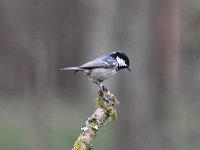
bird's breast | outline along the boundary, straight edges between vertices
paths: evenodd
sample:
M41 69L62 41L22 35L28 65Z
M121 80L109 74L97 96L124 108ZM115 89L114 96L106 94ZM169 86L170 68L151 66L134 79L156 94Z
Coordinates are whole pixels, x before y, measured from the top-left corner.
M101 82L106 79L115 74L116 72L116 70L115 69L105 68L95 68L97 69L93 69L88 73L88 77L92 79L93 81L97 81Z

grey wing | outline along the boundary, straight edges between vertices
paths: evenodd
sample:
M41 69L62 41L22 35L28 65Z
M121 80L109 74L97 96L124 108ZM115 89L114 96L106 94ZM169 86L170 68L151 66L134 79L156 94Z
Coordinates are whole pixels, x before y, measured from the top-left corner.
M116 66L118 64L116 62L112 61L105 61L98 59L94 59L96 60L91 61L80 66L78 67L85 69L101 68L111 68Z

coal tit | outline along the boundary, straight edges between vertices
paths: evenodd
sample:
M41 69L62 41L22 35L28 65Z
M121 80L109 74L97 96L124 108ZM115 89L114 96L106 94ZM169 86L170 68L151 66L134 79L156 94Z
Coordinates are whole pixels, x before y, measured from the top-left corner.
M107 90L102 84L104 80L115 74L120 70L126 68L130 71L131 71L130 67L129 66L129 59L127 55L125 53L116 51L110 54L99 57L94 60L88 62L80 66L74 67L68 67L60 69L61 70L74 70L74 72L76 72L80 71L86 73L89 79L93 81L95 83L99 85L100 89L100 90L104 91Z

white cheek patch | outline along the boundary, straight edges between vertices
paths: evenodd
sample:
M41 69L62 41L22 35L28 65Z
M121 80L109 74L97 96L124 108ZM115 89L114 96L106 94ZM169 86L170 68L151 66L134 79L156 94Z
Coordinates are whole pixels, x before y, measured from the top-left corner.
M124 60L118 57L116 59L119 64L119 66L127 66Z

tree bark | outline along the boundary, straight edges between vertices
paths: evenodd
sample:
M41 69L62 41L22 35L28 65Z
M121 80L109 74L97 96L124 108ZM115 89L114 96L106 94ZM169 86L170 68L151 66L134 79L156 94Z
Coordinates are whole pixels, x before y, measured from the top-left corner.
M113 94L112 94L108 91L104 92L99 92L98 96L96 100L96 108L93 114L89 117L85 123L84 127L80 129L83 131L77 139L72 150L91 150L92 148L92 143L100 129L105 123L108 118L111 121L117 118L117 115L115 106L119 103L116 99Z

